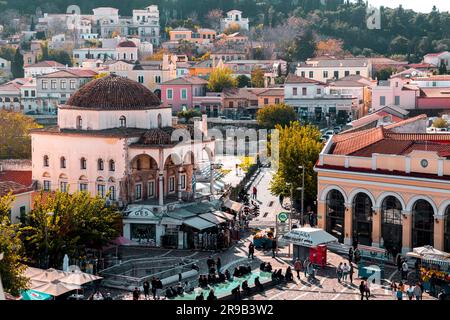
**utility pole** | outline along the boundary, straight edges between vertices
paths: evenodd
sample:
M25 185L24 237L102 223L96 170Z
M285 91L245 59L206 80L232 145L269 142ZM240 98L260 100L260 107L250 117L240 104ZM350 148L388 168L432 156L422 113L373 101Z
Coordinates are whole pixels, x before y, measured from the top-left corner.
M1 277L0 278L0 301L5 300L6 300L2 284ZM3 258L3 253L0 253L0 262Z
M300 166L302 167L302 185L301 202L301 224L303 227L304 223L304 198L305 180L305 168L304 166Z

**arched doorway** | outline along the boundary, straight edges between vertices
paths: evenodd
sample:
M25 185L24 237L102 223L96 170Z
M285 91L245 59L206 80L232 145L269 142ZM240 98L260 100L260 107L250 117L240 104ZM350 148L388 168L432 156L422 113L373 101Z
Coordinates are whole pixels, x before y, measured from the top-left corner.
M345 236L345 228L344 230L345 222L345 202L344 197L340 191L336 190L332 190L327 194L326 203L326 231L337 238L339 242L343 243Z
M413 207L412 213L413 221L412 240L413 248L420 247L425 245L429 245L433 246L434 242L434 211L432 205L428 201L424 200L418 200Z
M395 252L399 252L402 247L402 204L395 196L389 196L384 199L382 203L381 214L381 222L382 220L381 229L381 235L384 243L384 247L389 251Z
M370 198L367 194L359 192L355 197L353 201L353 240L360 244L368 246L372 246L372 202Z
M444 218L444 251L446 252L450 252L450 206L448 207L447 207Z

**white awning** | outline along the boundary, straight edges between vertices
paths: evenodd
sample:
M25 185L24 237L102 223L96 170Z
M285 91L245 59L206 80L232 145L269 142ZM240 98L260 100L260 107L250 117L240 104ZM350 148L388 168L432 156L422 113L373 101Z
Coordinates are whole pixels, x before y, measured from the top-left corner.
M233 215L222 211L216 211L212 213L215 215L223 218L224 218L230 221L232 221L236 218Z
M286 234L281 237L281 241L305 247L317 247L315 246L336 242L339 240L333 236L322 229L306 227L302 228L293 229Z
M161 220L160 224L163 225L181 225L183 224L182 220L177 219L169 217L163 217Z
M212 223L219 224L224 223L228 220L224 219L226 218L220 217L211 213L206 213L199 215L199 217L208 221Z
M244 206L243 204L233 201L229 199L224 202L223 206L237 212L241 211Z
M191 227L201 231L202 230L210 228L215 226L217 225L208 221L198 217L193 217L195 218L186 219L188 220L183 221L183 225L184 224Z

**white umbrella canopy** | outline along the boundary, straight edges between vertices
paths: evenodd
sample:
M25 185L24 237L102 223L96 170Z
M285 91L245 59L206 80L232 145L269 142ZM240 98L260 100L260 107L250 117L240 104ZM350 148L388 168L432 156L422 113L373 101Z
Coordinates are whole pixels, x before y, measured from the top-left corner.
M53 281L43 284L43 285L32 288L34 290L48 294L54 296L59 296L68 292L81 289L80 285L76 285L64 283L58 280L53 280Z
M52 269L42 270L44 269L30 268L31 267L27 268L24 275L34 281L50 282L64 277L68 274L60 270Z
M64 283L76 285L81 285L101 279L102 279L102 277L89 274L81 272L82 271L73 271L64 277L58 280Z
M289 243L301 246L310 247L317 247L315 246L336 242L339 240L333 236L325 231L321 229L315 228L305 227L303 228L299 228L293 229L286 234L282 236L280 240L283 242Z
M446 259L450 259L450 254L439 250L434 248L431 246L425 246L421 247L418 247L413 249L413 253L421 257L428 258L435 258L444 260Z

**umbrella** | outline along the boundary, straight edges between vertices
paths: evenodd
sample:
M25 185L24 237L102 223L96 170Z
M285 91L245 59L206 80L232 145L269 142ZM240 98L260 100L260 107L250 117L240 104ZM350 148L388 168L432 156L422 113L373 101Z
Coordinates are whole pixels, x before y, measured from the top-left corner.
M336 242L339 240L322 229L306 227L304 228L300 228L294 229L289 232L281 237L282 241L305 247L317 247L315 246Z
M101 277L85 273L78 271L73 271L68 275L58 280L60 281L67 284L72 285L81 285L101 279L103 278Z
M69 267L69 258L67 254L65 254L63 260L63 271L67 272Z
M68 275L69 274L65 272L60 270L52 269L42 270L42 272L29 277L31 280L35 281L50 282L64 277Z
M68 292L81 289L80 285L76 285L64 283L58 280L54 280L38 287L34 288L33 289L40 292L48 294L54 296L59 296Z
M44 293L34 290L29 290L22 292L21 296L22 300L51 300L52 298L52 296L46 293Z

